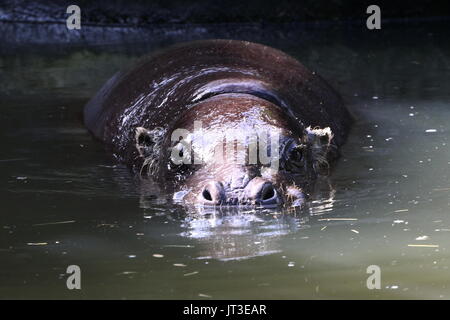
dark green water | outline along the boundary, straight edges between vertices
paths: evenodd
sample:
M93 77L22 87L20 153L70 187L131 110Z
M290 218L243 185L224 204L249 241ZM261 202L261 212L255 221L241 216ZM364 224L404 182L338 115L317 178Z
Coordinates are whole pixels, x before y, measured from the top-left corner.
M191 215L169 203L155 186L144 186L119 164L93 139L82 125L81 112L84 104L112 74L158 46L134 45L70 48L20 49L0 57L0 130L2 138L0 156L0 298L59 298L68 299L115 298L138 299L177 298L253 299L346 298L450 298L450 129L450 43L445 40L449 24L426 27L395 26L376 35L344 27L330 32L323 28L297 41L295 35L273 32L266 40L263 34L227 37L255 40L283 49L320 74L342 93L357 121L329 180L322 183L324 190L305 212L294 214L286 212L252 212L218 213L212 216ZM80 265L82 290L66 289L66 267L73 264ZM368 290L366 267L377 264L381 269L381 290Z

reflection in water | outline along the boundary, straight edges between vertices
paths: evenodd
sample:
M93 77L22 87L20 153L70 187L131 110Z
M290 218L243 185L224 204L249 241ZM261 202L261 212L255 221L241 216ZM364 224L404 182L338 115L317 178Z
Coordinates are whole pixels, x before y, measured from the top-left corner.
M141 183L138 184L139 200L139 207L145 209L151 209L154 204L162 205L167 204L168 200L167 193L163 192L161 184L159 184L150 179L143 179L139 177L135 179L139 179Z
M281 252L280 244L280 240L283 236L296 231L300 229L308 227L301 218L290 215L286 215L275 212L270 212L267 210L244 212L237 210L234 212L217 212L217 213L188 216L182 224L186 231L181 234L182 236L192 238L203 244L199 259L239 260Z
M201 251L197 253L199 259L217 259L222 261L247 259L282 252L281 241L285 236L308 228L309 215L317 215L332 211L336 191L332 187L328 178L318 179L315 191L306 207L301 209L297 207L272 209L265 208L233 207L190 207L180 209L185 210L185 214L181 221L181 226L183 230L179 235L194 240L201 245ZM155 204L167 204L167 198L159 196L154 181L146 180L141 183L140 206L145 209L154 209Z
M310 200L309 209L309 213L312 215L319 215L327 213L332 211L334 207L335 202L336 190L331 184L329 177L322 177L318 179L315 185L314 198Z

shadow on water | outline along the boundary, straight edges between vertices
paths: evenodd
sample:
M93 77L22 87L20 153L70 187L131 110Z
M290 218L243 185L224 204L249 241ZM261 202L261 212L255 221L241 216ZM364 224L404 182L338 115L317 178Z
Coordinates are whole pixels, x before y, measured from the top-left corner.
M449 102L450 50L448 42L442 41L447 25L432 24L427 27L410 27L407 37L403 28L392 26L376 36L345 25L338 28L296 31L285 27L273 28L267 37L262 28L210 31L206 37L228 37L258 41L283 49L320 74L341 92L357 120L330 178L318 184L318 191L305 210L297 212L271 210L198 212L178 207L156 185L140 183L89 135L81 121L82 106L110 76L145 53L157 48L157 41L147 45L55 48L38 51L20 50L0 56L0 80L2 152L0 159L0 186L2 197L0 216L0 298L7 298L243 298L449 298L450 260L448 249L450 230L449 205ZM80 265L82 272L82 290L75 292L66 289L66 267L72 264ZM368 290L366 267L374 264L380 266L382 273L382 290ZM182 41L175 36L165 42L160 43ZM193 38L203 38L198 32Z

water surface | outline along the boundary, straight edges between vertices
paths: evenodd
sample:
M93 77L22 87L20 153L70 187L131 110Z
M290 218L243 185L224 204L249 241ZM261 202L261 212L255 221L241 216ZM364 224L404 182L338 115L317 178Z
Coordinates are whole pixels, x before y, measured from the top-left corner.
M355 125L330 178L319 182L319 193L304 212L260 211L219 212L205 215L193 214L173 205L154 185L143 185L112 157L83 127L81 113L83 105L110 76L145 53L184 39L159 40L149 44L106 45L94 47L21 48L0 56L0 130L2 139L0 157L0 298L76 298L153 299L164 298L225 299L450 298L450 151L449 147L450 97L450 43L444 40L448 25L433 24L424 26L394 25L375 35L356 26L302 31L305 37L298 36L298 30L280 31L262 29L254 34L220 33L214 36L258 41L284 50L327 79L343 96L356 119ZM73 264L80 265L82 272L82 289L70 291L66 288L66 267ZM381 269L381 290L367 290L368 265L378 265Z

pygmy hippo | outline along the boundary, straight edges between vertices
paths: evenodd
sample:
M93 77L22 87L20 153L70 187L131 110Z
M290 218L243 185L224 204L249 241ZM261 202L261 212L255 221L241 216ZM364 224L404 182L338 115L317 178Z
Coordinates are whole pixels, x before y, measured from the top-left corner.
M135 173L144 178L152 179L173 192L175 200L202 206L254 205L258 206L301 205L317 177L328 174L330 163L337 158L339 148L345 141L352 119L341 98L324 80L290 56L278 50L256 43L231 40L206 40L178 44L145 57L132 67L113 76L88 103L84 110L85 124L95 137L107 144L119 160L129 165Z

